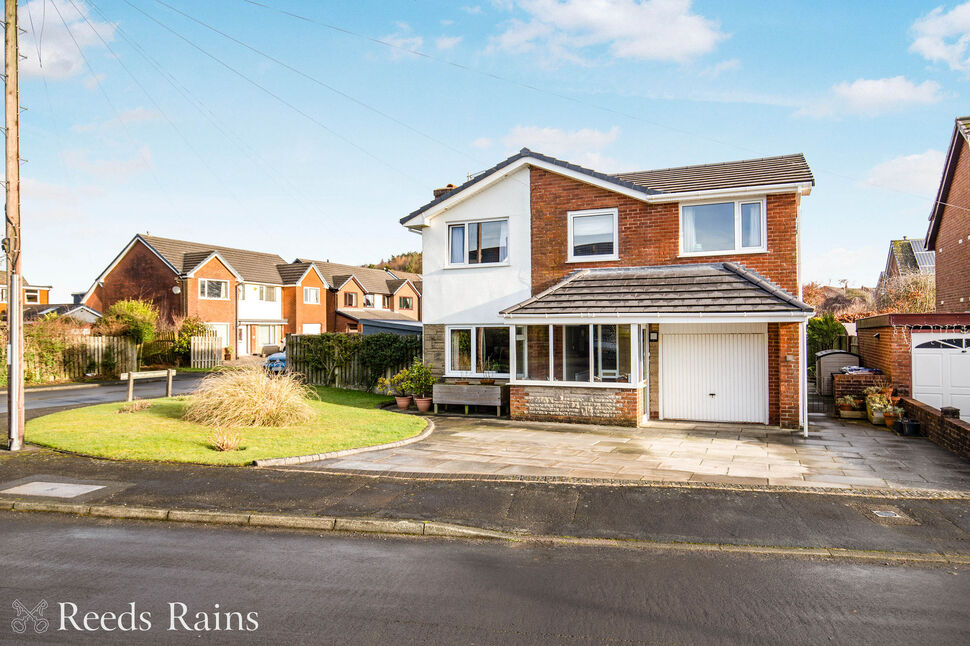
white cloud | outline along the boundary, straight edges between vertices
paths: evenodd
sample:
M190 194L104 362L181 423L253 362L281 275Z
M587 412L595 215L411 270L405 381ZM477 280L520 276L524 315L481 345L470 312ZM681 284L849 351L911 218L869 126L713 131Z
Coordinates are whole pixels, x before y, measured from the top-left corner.
M120 112L118 116L103 122L97 122L72 126L72 131L79 133L89 132L101 129L108 129L129 124L157 121L161 118L161 114L156 111L139 106L135 108Z
M881 163L872 168L864 182L866 186L896 190L904 190L929 196L935 194L940 182L945 156L943 152L939 150L930 149L922 153L900 156Z
M424 43L424 39L419 35L413 33L409 25L404 22L397 22L398 31L381 39L396 48L391 51L391 56L392 60L399 60L405 58L412 58L417 55L404 50L411 50L415 51L420 50Z
M919 54L930 61L946 63L952 70L970 71L970 7L970 1L945 11L941 5L914 22L910 30L914 38L909 51Z
M82 150L68 150L61 153L64 163L69 167L83 172L100 179L116 181L151 169L153 165L151 150L147 145L141 147L133 157L129 159L114 160L104 159L90 159L90 151Z
M30 215L30 221L36 223L47 223L65 221L77 221L82 215L77 198L103 195L103 190L93 186L68 186L50 183L24 176L21 180L21 189L24 202Z
M847 279L850 286L874 285L885 262L886 246L863 245L856 247L835 247L820 253L806 253L804 263L804 275L803 282L816 282L827 285L837 285L839 280Z
M607 131L586 128L570 131L554 128L531 126L515 126L500 140L510 153L524 147L603 172L617 171L618 162L602 154L604 150L617 139L621 129L615 126Z
M490 138L480 137L471 142L472 146L479 149L486 149L492 146L493 142Z
M76 76L84 70L85 65L78 46L89 56L86 50L104 48L99 36L110 43L114 38L115 24L100 22L91 17L87 5L81 0L74 0L73 4L68 0L30 0L20 11L19 26L28 31L20 36L20 51L26 58L20 63L20 73L26 77L46 77L50 79L62 79Z
M483 13L482 7L477 5L473 6L465 6L461 7L461 10L466 13L472 15L479 15Z
M613 57L642 60L685 61L713 50L717 43L727 37L717 22L691 11L691 0L519 0L508 4L527 15L527 19L512 18L504 32L493 39L490 49L518 53L540 51L555 60L581 62L583 49L605 45Z
M715 78L728 71L735 71L741 69L741 61L735 58L733 59L723 60L701 71L699 75L710 78Z
M459 44L462 40L462 36L455 36L451 37L447 36L441 36L434 41L438 50L448 50L453 48Z
M927 81L917 84L901 76L881 79L859 79L851 83L845 82L833 86L829 95L802 108L795 113L800 116L825 117L843 114L856 114L866 116L875 116L905 109L912 106L938 103L942 98L940 85L933 81Z

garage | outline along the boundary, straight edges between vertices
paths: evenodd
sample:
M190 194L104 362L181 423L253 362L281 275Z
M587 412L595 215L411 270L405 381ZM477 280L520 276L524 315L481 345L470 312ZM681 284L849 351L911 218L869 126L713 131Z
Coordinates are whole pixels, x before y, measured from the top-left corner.
M947 406L958 408L964 421L970 421L970 333L943 332L939 333L917 333L912 333L912 372L913 384L912 389L914 398L938 409Z
M768 424L768 381L767 326L762 324L660 325L660 367L661 415L663 419Z

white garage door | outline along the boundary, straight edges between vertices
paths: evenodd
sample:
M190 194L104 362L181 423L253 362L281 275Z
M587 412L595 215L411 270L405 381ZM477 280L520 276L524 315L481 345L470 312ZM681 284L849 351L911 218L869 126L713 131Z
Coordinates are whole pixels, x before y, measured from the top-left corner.
M970 334L934 333L913 333L912 338L913 349L912 354L913 392L914 398L933 407L951 406L961 409L961 420L970 421Z
M767 331L764 324L726 326L668 325L661 326L660 365L661 412L664 419L676 419L706 421L768 423Z

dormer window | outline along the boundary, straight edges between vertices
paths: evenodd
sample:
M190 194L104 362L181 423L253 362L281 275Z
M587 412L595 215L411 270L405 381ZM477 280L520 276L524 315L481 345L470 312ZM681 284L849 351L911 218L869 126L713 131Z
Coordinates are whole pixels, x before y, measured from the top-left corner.
M685 205L681 205L681 251L683 255L719 255L735 253L752 253L767 251L765 236L765 200L740 200L735 201Z
M451 266L462 265L493 264L508 262L508 219L477 222L471 222L449 225L449 258Z
M569 243L568 262L604 261L618 260L618 209L612 208L568 212L568 237Z
M373 308L375 303L375 299L374 294L363 294L363 303L364 307L369 308Z

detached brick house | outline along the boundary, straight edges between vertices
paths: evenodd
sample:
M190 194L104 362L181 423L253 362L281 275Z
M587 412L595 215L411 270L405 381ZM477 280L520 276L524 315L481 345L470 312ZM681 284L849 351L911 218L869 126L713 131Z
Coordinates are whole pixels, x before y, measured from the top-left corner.
M653 418L758 423L792 428L807 427L805 325L813 310L800 301L799 215L801 198L811 192L815 180L802 154L614 175L597 172L524 149L458 187L436 193L435 199L403 218L400 223L422 235L424 274L424 357L445 380L491 375L509 381L512 418L637 425Z
M925 244L927 250L936 252L936 312L970 312L970 218L970 117L956 118L936 200L932 209Z
M905 237L899 240L891 240L885 268L881 273L875 290L877 297L889 281L904 275L916 273L930 275L935 274L935 255L933 251L927 251L924 240Z
M34 285L22 277L22 303L25 305L44 305L49 304L49 296L52 286ZM5 271L0 270L0 308L0 318L5 319L5 313L7 309L8 298L7 275Z
M362 290L361 301L368 292L382 305L384 292L392 301L387 313L389 319L398 316L410 321L420 320L420 276L410 274L399 276L386 271L299 259L288 263L280 255L140 234L134 237L80 298L80 303L102 313L118 300L135 299L151 301L158 307L163 320L172 321L180 317L195 316L205 321L235 355L259 354L264 346L282 344L286 334L316 334L335 331L350 331L339 305L352 285L365 284L372 291ZM340 268L339 281L335 268Z

